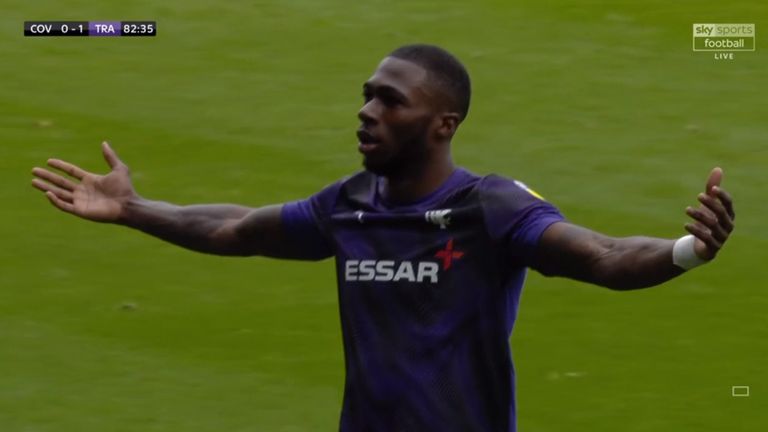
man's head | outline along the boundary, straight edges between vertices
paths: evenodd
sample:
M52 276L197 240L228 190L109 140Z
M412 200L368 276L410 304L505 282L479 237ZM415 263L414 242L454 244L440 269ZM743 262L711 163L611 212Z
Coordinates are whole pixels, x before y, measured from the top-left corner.
M358 115L362 123L358 133L360 144L359 149L364 156L364 165L369 171L386 176L402 174L449 155L449 144L458 126L467 115L471 91L469 77L463 65L448 52L436 46L419 44L400 47L388 55L379 65L373 75L363 86L364 104Z

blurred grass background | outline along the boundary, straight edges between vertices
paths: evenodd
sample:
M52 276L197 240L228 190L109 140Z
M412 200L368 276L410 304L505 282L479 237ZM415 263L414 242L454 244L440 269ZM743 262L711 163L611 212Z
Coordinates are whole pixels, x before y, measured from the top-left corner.
M147 197L180 203L235 202L253 206L302 198L360 167L354 134L362 84L385 54L401 44L419 41L441 44L464 60L475 85L470 115L453 143L456 162L478 173L495 172L523 180L560 207L572 221L614 235L643 234L673 238L683 234L684 207L694 202L712 166L722 166L738 212L737 229L717 262L653 290L620 294L571 281L529 276L512 344L518 375L519 423L521 432L588 431L763 431L768 424L768 360L766 184L768 114L766 5L758 1L480 1L198 1L69 2L3 0L0 29L0 239L0 431L314 431L336 429L343 387L343 360L332 262L302 263L257 259L227 259L194 254L119 227L92 224L57 212L29 184L31 168L54 156L104 172L98 143L106 138L132 168L137 189ZM157 38L23 38L23 20L157 20ZM758 49L724 62L691 50L691 24L697 22L755 22ZM732 385L750 385L750 398L732 398Z

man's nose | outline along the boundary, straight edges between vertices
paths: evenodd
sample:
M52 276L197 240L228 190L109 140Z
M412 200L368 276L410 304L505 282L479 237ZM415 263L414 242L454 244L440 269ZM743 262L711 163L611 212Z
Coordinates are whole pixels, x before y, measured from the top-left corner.
M377 118L375 105L376 103L374 98L366 103L364 105L358 112L358 118L365 124L374 124L377 122Z

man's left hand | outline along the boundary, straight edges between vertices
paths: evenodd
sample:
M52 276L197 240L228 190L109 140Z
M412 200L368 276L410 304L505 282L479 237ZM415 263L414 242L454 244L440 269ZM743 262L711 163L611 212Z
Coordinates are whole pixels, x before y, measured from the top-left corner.
M688 207L685 212L695 221L685 225L685 229L697 238L693 248L695 252L701 259L712 260L727 240L734 227L735 216L732 199L728 193L720 187L723 174L722 168L716 167L710 173L704 193L700 193L697 198L701 204L698 208Z

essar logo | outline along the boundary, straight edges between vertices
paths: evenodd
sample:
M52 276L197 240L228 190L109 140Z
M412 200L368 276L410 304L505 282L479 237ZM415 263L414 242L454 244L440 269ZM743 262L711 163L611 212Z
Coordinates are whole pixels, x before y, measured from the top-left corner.
M414 261L372 260L345 260L344 281L360 281L395 282L404 281L422 283L422 282L437 283L440 266L436 261ZM451 237L443 249L438 250L434 256L442 261L442 271L450 270L454 261L460 259L464 256L464 252L454 249L454 241Z
M448 241L444 249L438 251L435 255L435 257L442 259L443 265L443 270L447 270L451 267L453 260L457 260L464 256L464 252L456 250L454 250L454 245L453 247L454 239L452 238L448 240Z

